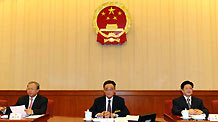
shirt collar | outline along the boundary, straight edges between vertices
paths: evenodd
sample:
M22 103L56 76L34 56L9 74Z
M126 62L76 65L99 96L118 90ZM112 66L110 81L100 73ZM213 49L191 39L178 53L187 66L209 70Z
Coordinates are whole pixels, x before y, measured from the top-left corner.
M37 94L32 98L34 101L37 96ZM29 95L29 100L31 100L31 97Z
M187 102L188 100L187 101L188 97L184 95L183 95ZM192 96L189 97L189 98L191 102Z
M106 95L106 101L111 100L112 103L113 100L113 96L109 99Z

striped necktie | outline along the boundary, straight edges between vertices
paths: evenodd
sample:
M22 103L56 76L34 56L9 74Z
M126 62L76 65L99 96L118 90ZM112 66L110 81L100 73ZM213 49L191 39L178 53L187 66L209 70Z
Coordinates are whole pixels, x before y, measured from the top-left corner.
M187 100L188 104L188 108L191 109L190 99L188 98Z

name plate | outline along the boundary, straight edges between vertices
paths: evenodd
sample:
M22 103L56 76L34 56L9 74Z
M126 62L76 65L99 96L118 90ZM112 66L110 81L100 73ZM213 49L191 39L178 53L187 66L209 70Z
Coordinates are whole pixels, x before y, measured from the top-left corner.
M208 120L213 121L218 121L218 114L209 114Z
M20 113L11 113L9 119L12 120L18 120L22 119L22 114Z

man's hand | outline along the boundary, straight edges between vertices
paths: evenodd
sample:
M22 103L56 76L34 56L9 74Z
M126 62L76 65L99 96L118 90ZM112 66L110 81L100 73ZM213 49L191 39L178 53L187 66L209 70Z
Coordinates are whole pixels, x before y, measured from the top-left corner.
M113 118L117 116L113 113L111 113L107 111L103 111L102 113L98 113L97 116L98 117L100 117L111 118L109 117Z
M0 111L2 111L2 112L6 110L6 107L0 107Z
M115 118L117 116L115 115L117 114L111 113L111 118Z
M197 109L189 109L189 114L192 115L201 115L203 112L201 110Z
M189 109L189 114L191 115L193 115L197 112L193 109Z
M198 109L194 109L195 111L195 115L201 115L203 112L202 111Z
M31 109L26 109L23 111L25 111L27 115L29 115L33 114L33 110Z
M100 113L99 114L98 112L97 117L103 117L104 116L104 112Z
M106 112L106 111L101 112L103 113L99 113L98 112L97 117L104 117Z
M104 114L105 118L109 118L111 115L111 113L107 111L105 111L105 116Z

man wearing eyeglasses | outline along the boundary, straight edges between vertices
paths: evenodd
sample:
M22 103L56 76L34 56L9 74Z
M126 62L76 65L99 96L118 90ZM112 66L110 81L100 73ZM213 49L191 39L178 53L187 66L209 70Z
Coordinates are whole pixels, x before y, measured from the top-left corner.
M172 113L173 115L177 115L181 116L182 115L181 113L183 110L187 109L189 113L189 115L199 115L204 114L208 115L209 113L208 109L205 107L202 100L196 97L195 97L192 95L193 91L194 84L190 81L185 81L181 84L180 88L181 86L181 90L183 94L183 95L179 97L174 99L173 102Z
M105 96L100 97L95 99L93 106L90 109L90 110L92 113L92 117L105 118L123 117L130 114L129 111L126 106L125 103L124 99L120 97L115 95L116 89L116 83L114 81L108 80L106 81L105 81L103 85Z
M44 114L46 113L48 100L47 98L38 94L40 87L39 83L35 81L30 81L27 86L27 95L23 96L22 96L19 98L14 106L25 105L26 108L25 111L27 115L33 115L33 114L35 115ZM4 114L8 114L12 112L10 108L8 107L0 107L0 112L1 110Z

